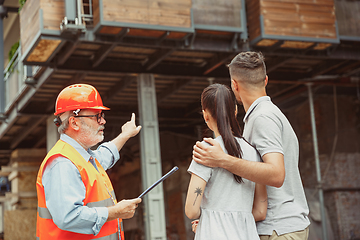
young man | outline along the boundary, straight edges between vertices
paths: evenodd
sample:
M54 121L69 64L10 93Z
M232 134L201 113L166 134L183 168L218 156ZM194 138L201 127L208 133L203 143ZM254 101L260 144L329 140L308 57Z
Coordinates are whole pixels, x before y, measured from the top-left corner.
M245 124L244 128L243 137L255 147L261 155L263 162L254 162L234 157L224 153L219 145L214 139L204 138L210 145L199 142L194 146L193 159L197 162L206 166L223 168L237 175L255 182L267 185L268 201L267 216L265 220L257 223L257 227L261 240L290 239L308 239L308 227L310 223L308 216L309 212L298 168L299 154L299 149L297 137L286 117L271 101L265 92L268 81L264 59L261 53L253 52L242 52L235 57L228 66L231 79L231 86L238 102L242 104L246 113L243 120Z
M113 166L119 159L119 152L128 139L138 134L141 128L135 125L135 115L133 114L130 121L124 124L119 135L110 142L101 144L94 152L90 148L103 141L105 120L103 110L110 110L105 107L98 92L93 86L85 84L76 84L67 87L60 92L56 101L55 112L56 118L54 122L59 127L60 139L48 153L40 167L37 179L38 209L37 226L37 239L43 240L54 239L124 239L122 220L133 217L136 208L141 199L124 200L117 202L112 185L105 171Z

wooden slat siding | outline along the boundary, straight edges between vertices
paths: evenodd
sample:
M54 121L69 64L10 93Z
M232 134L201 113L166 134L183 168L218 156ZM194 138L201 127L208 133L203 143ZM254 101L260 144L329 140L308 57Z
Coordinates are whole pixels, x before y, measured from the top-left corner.
M196 32L199 33L204 34L217 35L228 36L232 37L234 34L233 32L217 31L203 30L197 29Z
M45 62L50 56L57 47L60 44L61 40L53 40L41 39L37 46L35 48L27 59L27 61L32 62Z
M251 41L255 39L256 37L260 36L261 32L260 25L260 0L246 0L246 10L247 20L248 32L249 40Z
M20 14L20 30L21 42L22 54L24 54L31 47L29 46L40 29L39 20L39 12L40 4L39 0L28 0L23 7Z
M191 27L191 0L117 0L103 0L103 11L104 21L127 23L147 24L177 27L184 27L186 28Z
M94 26L97 26L100 21L100 13L99 0L93 0L92 3L93 18L93 22Z
M156 25L166 26L183 27L187 28L191 27L190 8L177 10L176 9L172 9L150 8L149 11L149 24Z
M40 3L40 7L43 11L43 19L44 29L53 30L59 30L60 28L61 21L64 19L65 15L65 10L64 1L54 0L41 0Z
M242 27L240 11L242 6L241 5L241 1L237 0L193 0L192 3L194 22L195 24L210 25L220 26L235 27Z
M148 8L146 7L139 8L135 7L123 6L110 2L111 3L107 2L109 0L104 0L103 9L103 15L104 21L114 22L129 23L148 24L149 21L148 16Z
M278 40L264 39L261 40L255 45L260 46L268 47L273 45L278 42Z
M322 5L333 5L334 3L334 1L332 0L264 0L268 2L273 2L290 3L298 3L311 4L315 4L319 6Z
M335 1L336 11L336 15L338 26L339 31L339 35L343 36L347 36L360 37L360 1Z
M104 28L103 26L99 32L103 34L111 34L116 35L120 33L123 28L116 27L104 26Z
M130 30L127 35L130 36L136 36L138 37L143 36L155 38L160 38L164 33L165 35L165 31L152 30L136 29L130 29Z
M275 0L260 0L260 13L263 17L264 31L265 35L279 35L296 37L323 38L336 39L335 14L334 4L333 0Z
M169 39L180 39L184 38L187 34L188 33L178 32L170 32L170 34L166 37Z
M290 48L305 49L313 45L315 43L311 42L307 42L293 41L285 41L281 46L281 48Z

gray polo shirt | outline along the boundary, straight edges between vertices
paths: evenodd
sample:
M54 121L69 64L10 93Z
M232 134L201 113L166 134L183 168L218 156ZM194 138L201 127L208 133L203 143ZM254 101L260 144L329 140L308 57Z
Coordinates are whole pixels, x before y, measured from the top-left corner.
M308 216L309 211L298 167L299 155L299 147L297 137L289 122L285 116L276 105L273 104L268 96L263 96L254 101L246 113L243 121L245 122L243 137L251 143L259 151L262 156L268 153L275 152L280 153L284 155L285 172L285 179L283 185L279 188L267 186L268 202L268 206L267 215L265 220L257 223L257 228L259 235L271 235L274 230L280 235L305 229L310 223Z

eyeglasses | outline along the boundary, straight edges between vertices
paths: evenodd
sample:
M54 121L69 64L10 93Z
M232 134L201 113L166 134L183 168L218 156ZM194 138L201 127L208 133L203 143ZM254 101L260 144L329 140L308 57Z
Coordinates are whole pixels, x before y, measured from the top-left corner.
M77 115L73 117L95 117L97 118L97 122L100 124L102 118L106 119L105 118L105 114L106 113L103 112L99 113L95 115Z

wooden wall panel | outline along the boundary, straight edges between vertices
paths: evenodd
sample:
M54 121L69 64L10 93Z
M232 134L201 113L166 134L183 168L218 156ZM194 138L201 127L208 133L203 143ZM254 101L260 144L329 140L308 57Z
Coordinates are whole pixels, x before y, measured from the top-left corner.
M246 11L248 27L248 33L249 39L250 41L254 39L259 36L260 36L261 32L260 25L261 27L260 20L260 0L246 0Z
M335 1L336 11L336 15L338 26L339 31L339 35L342 36L360 37L360 1L341 1L337 0Z
M241 16L240 12L242 7L241 5L241 1L237 0L193 0L192 3L194 22L195 24L210 25L220 26L235 27L242 27Z
M335 9L333 0L260 0L260 13L263 17L264 29L264 33L268 35L277 35L294 36L314 38L324 38L337 39L335 23Z
M188 28L191 27L191 0L148 0L149 4L149 23L155 25L173 26L178 27L184 27Z
M145 0L103 0L98 3L103 5L103 21L126 23L147 24L176 27L184 27L186 28L191 27L191 0ZM94 18L98 19L95 15ZM94 16L96 13L94 10Z
M21 49L23 55L31 46L30 45L40 30L39 12L40 6L40 0L30 0L25 3L20 13L20 35Z
M40 0L40 8L42 9L43 13L43 19L44 29L53 30L59 30L61 21L63 20L65 16L65 12L64 1L62 0Z
M94 26L98 26L97 25L100 21L100 14L99 10L100 12L99 5L99 0L93 0L92 4L93 10L92 8L93 14L93 22Z

